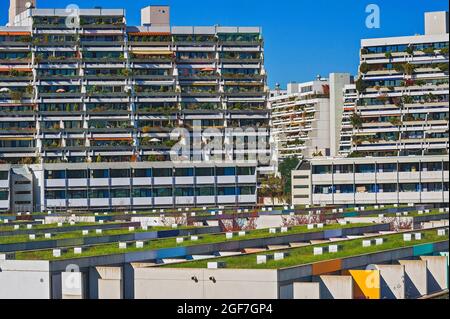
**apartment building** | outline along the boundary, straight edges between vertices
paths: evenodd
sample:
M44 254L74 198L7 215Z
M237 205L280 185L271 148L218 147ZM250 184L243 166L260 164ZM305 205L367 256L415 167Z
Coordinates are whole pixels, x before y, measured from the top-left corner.
M313 81L305 83L288 83L287 94L272 94L270 98L272 133L279 141L278 149L280 159L293 156L301 158L311 158L317 156L336 156L339 150L341 123L343 111L343 92L344 86L350 84L352 80L350 74L336 73L327 78L318 77Z
M356 102L358 93L357 93L355 84L349 84L344 87L343 98L343 105L341 126L341 130L339 144L339 150L338 155L341 157L346 157L350 154L351 150L353 133L353 126L351 120L352 116L355 112Z
M449 84L448 79L449 53L448 12L431 12L425 14L426 27L423 35L361 40L361 48L359 76L356 86L358 94L355 112L352 116L353 134L351 152L353 156L396 156L448 154L449 148L448 126L449 122Z
M120 9L81 9L70 12L64 9L40 9L30 8L17 15L8 27L0 27L0 161L5 164L26 165L37 164L104 163L105 168L112 167L113 163L165 163L171 160L171 148L180 141L190 149L184 160L209 161L259 160L262 155L270 158L268 96L261 29L257 27L178 27L170 25L170 8L165 6L143 8L141 26L126 26L125 11ZM198 140L202 146L217 138L227 149L193 148ZM264 148L253 148L255 138L267 142ZM172 131L177 128L189 132L188 137ZM205 138L204 131L215 129L211 135ZM267 162L260 161L258 166L270 166ZM233 131L238 128L244 131Z
M309 162L304 162L297 171L292 171L292 203L296 205L337 205L376 204L443 203L449 201L449 156L435 155L433 156L410 157L360 158L326 158L314 159Z

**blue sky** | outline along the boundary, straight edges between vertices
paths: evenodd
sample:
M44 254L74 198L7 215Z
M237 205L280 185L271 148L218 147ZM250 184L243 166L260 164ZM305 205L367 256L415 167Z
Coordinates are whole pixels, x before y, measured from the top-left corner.
M357 69L360 38L368 38L420 34L423 34L423 15L425 11L437 11L448 10L448 0L295 0L159 0L155 1L143 0L117 1L111 0L37 0L40 8L63 8L69 4L76 3L82 8L90 8L97 6L108 8L126 8L128 24L139 24L140 16L140 8L152 4L168 4L172 8L172 25L225 25L262 26L265 40L266 60L270 86L279 83L284 87L287 82L294 81L298 82L312 80L317 74L326 75L331 72L345 72L356 73ZM379 5L381 12L381 29L366 29L365 24L366 15L365 8L371 3ZM0 0L0 25L6 24L9 0Z

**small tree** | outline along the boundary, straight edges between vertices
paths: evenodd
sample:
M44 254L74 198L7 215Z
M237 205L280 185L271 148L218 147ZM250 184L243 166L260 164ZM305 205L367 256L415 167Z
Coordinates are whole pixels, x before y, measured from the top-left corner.
M283 197L284 193L284 188L283 181L281 178L273 176L269 176L271 177L268 177L262 182L260 190L260 195L263 197L267 197L271 198L272 202L273 204L277 198L279 200Z

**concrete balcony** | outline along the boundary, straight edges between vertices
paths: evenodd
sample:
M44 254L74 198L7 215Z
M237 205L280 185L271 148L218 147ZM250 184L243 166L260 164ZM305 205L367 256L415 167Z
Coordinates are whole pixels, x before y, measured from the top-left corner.
M160 186L163 185L170 185L170 187L173 183L173 177L155 177L154 180L154 185Z
M129 178L111 178L111 186L130 186L131 184L131 179Z
M148 186L152 185L152 178L150 177L141 177L139 178L133 178L132 180L132 184L136 186Z
M422 171L421 174L421 181L424 182L438 182L442 181L443 173L442 171Z
M111 198L111 205L114 206L130 206L131 204L131 199L129 198Z
M355 178L355 183L374 183L375 181L375 173L356 173L354 174Z
M175 177L175 184L178 185L193 185L194 183L194 177Z
M235 184L236 182L236 176L218 176L217 179L217 183L220 184Z
M109 186L109 179L107 178L94 178L89 180L89 183L91 187L105 187Z
M313 174L312 177L312 181L314 184L317 183L325 183L332 184L333 178L332 174Z
M197 199L197 204L200 205L204 205L208 204L215 205L215 196L198 196Z
M398 173L399 177L399 182L418 182L420 179L420 172L400 172Z
M236 181L240 184L243 183L241 184L249 183L253 184L257 182L257 178L256 175L251 175L247 176L238 176L238 181Z
M354 194L352 193L337 193L335 194L334 195L334 204L345 204L354 203Z
M195 203L195 197L193 196L188 196L184 197L175 197L175 204L178 205L194 205Z
M333 195L331 194L313 194L313 203L316 204L332 204L333 202Z
M223 195L221 196L217 196L217 199L218 203L225 204L235 204L236 202L236 196L234 195Z
M45 206L48 208L53 208L53 207L57 208L61 207L65 208L66 206L66 200L64 199L47 199L45 202Z
M174 201L173 198L174 197L155 197L154 200L154 205L157 206L172 206Z
M50 188L54 188L58 187L62 188L66 187L66 180L64 179L47 179L45 182L45 187ZM1 184L0 186L1 188Z
M257 196L255 195L239 195L238 198L238 203L255 204L256 204L257 200Z
M152 206L153 202L153 198L149 197L145 198L133 198L132 201L133 205L136 206Z
M366 204L371 204L376 203L376 194L374 193L355 193L355 203Z
M424 203L440 203L445 202L444 196L444 192L440 191L436 192L422 192L421 195L421 202Z
M215 177L213 176L198 176L200 177L196 177L196 184L215 184Z
M399 192L399 202L402 203L419 202L420 200L420 193L418 192Z
M346 184L353 183L354 176L353 173L343 173L341 174L334 174L333 176L334 184L344 183Z
M380 172L376 174L377 180L377 182L380 183L397 183L397 172Z
M67 186L70 187L87 187L88 185L88 180L86 179L68 179L67 182Z
M378 193L377 194L377 203L383 204L392 203L397 203L398 201L398 193L396 192L380 192Z
M0 189L4 188L6 189L10 187L10 181L8 180L0 180Z
M110 202L109 198L92 198L88 201L90 201L90 206L93 207L108 207L110 206Z
M68 199L67 204L68 202L68 207L88 207L88 199Z

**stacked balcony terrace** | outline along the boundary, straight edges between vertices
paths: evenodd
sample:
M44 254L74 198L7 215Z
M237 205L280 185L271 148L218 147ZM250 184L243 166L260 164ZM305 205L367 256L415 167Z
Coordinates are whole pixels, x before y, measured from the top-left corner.
M343 156L348 156L351 151L352 140L353 130L353 126L351 121L352 115L355 111L356 101L357 97L357 93L355 85L351 84L345 86L343 95L344 99L343 107L342 124L341 130L340 143L339 154Z
M363 40L361 52L360 78L357 82L358 98L356 112L352 117L354 132L352 151L359 156L395 156L448 154L449 95L448 68L449 64L448 41L448 35L435 35L367 40Z
M25 28L15 27L13 28L1 28L0 31L0 163L19 163L30 164L36 162L37 151L35 139L36 135L36 129L35 114L36 106L33 100L34 91L33 86L32 54L30 49L31 45L31 33Z

